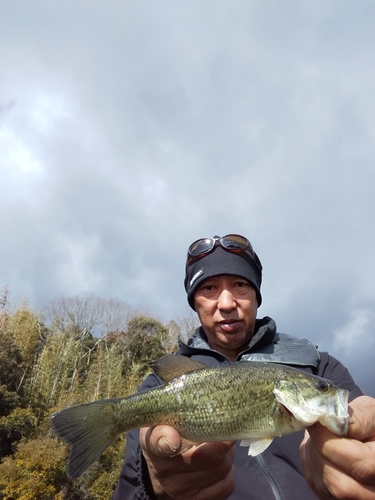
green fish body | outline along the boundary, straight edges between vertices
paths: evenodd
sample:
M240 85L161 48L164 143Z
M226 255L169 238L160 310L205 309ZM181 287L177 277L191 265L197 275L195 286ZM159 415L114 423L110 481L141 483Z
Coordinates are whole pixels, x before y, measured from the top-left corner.
M318 421L338 436L346 435L348 423L348 391L338 388L328 381L284 365L256 362L246 362L212 367L208 367L187 357L168 355L154 362L153 369L164 381L165 385L123 398L98 401L66 409L52 415L51 424L56 435L68 442L70 449L67 465L67 474L72 479L77 478L91 466L108 446L121 434L131 429L159 425L169 425L178 430L181 436L197 443L213 441L242 440L241 444L249 447L249 454L254 456L265 450L275 437L292 433Z

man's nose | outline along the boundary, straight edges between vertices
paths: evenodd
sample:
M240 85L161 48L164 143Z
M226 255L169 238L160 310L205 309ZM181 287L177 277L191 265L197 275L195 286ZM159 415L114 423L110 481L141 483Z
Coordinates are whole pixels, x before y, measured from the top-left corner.
M231 310L236 307L236 305L234 297L230 290L226 289L223 289L220 293L218 300L218 308L222 310Z

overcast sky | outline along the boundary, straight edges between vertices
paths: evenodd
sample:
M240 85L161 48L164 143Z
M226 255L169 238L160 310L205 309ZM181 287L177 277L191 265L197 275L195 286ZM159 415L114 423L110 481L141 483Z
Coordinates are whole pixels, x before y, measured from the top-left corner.
M264 266L263 301L258 316L273 316L282 332L309 339L343 361L365 391L375 396L375 28L375 2L371 0L315 0L310 2L266 0L148 0L0 0L0 286L9 286L11 304L16 305L26 296L33 306L60 295L71 296L89 293L106 298L115 298L142 309L165 322L188 310L183 285L185 256L188 245L199 237L240 233L250 238Z

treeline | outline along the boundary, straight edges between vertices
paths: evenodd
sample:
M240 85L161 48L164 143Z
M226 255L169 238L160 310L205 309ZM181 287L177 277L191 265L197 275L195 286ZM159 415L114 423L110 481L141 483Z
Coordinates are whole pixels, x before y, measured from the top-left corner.
M149 370L152 361L166 353L175 351L179 335L186 338L195 327L195 318L188 316L178 322L172 321L165 325L148 315L134 312L123 303L91 296L56 299L45 306L42 312L36 312L26 305L11 312L6 289L3 294L0 300L0 500L45 500L55 499L78 500L108 500L117 481L125 453L125 435L108 449L93 467L80 478L72 483L67 481L65 473L67 446L55 437L50 429L49 418L52 413L67 407L100 399L125 396L134 392Z

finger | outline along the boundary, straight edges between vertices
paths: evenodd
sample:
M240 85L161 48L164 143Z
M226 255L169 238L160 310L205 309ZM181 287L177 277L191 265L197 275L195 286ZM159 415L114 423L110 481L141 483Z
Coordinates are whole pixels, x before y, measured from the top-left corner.
M340 493L350 491L347 483L353 481L352 487L356 486L356 481L348 477L346 473L332 463L323 453L321 445L325 443L325 438L339 439L327 431L325 427L318 424L308 428L300 447L300 455L305 477L309 485L321 500L332 500L333 498L345 498ZM358 498L352 496L346 498ZM345 483L345 488L342 487Z
M208 442L198 446L191 455L191 459L190 462L194 465L205 464L208 460L212 466L221 461L233 448L233 458L234 456L234 449L235 441L227 441L225 442Z
M233 465L228 473L221 479L216 481L212 481L212 484L208 485L201 489L198 488L194 496L194 500L227 500L234 491L235 483L235 470ZM189 491L182 496L182 500L191 500L193 492ZM214 475L216 471L212 471L212 475Z
M323 475L325 460L316 453L316 451L312 445L309 436L309 434L306 430L304 439L301 444L300 449L300 456L305 478L310 487L321 500L327 500L331 499L330 493L323 480Z
M375 434L375 399L367 396L360 396L352 401L349 406L351 415L348 433L348 437L362 441L369 439L374 438Z
M332 500L338 498L347 498L361 500L375 500L375 486L358 480L346 472L336 466L326 458L321 455L320 451L316 449L312 440L308 438L303 440L300 449L300 454L306 480L312 489L321 500Z
M315 424L313 429L308 428L311 444L319 455L331 463L337 468L347 475L352 477L358 481L369 484L375 484L375 466L373 457L375 453L375 441L363 442L350 438L343 438L335 436L326 428L319 424Z
M301 447L305 447L305 453L309 453L309 462L314 465L315 472L319 478L324 474L329 484L333 483L342 473L341 484L344 485L344 477L349 489L351 481L357 482L365 487L367 486L371 487L375 486L375 465L373 457L375 456L375 441L369 441L364 443L355 439L338 437L319 424L317 424L307 430L311 434L309 439L303 441ZM310 474L308 468L305 469L306 474Z
M355 498L359 500L361 497L350 494L346 496L351 490L358 492L359 484L342 470L331 462L332 456L330 456L330 446L327 446L327 439L340 440L323 427L318 424L312 428L308 428L307 439L303 441L300 449L301 459L303 466L305 476L308 483L320 500L332 500L335 498ZM324 443L323 447L320 445Z
M172 458L164 459L158 458L158 463L151 464L151 472L156 484L162 487L162 491L167 492L172 498L185 499L215 499L226 498L231 494L234 481L234 464L235 450L231 443L205 443L190 450L186 453L178 455Z
M142 449L147 452L147 454L151 453L160 457L173 456L179 453L182 445L181 438L177 430L168 426L162 425L148 428L144 428L140 430L140 441Z

